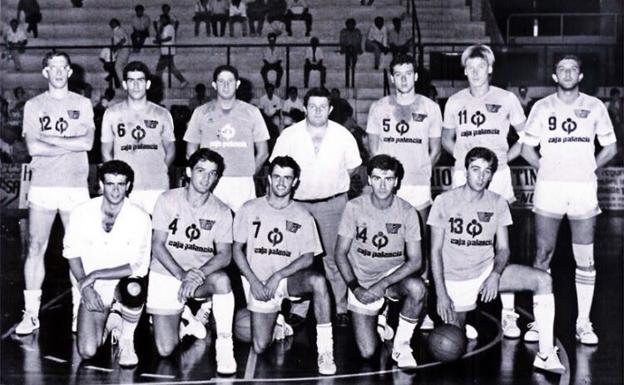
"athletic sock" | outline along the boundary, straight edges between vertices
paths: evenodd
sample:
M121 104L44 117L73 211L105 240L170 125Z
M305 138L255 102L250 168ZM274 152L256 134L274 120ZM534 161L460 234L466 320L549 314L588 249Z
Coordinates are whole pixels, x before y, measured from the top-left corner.
M395 346L399 344L409 344L413 334L416 325L418 320L409 318L399 313L399 320L398 325L396 331L395 338L394 342Z
M552 349L554 345L553 329L555 313L554 295L551 293L549 294L537 294L533 296L533 310L539 333L539 352L543 355L547 355Z
M129 308L122 304L121 303L120 310L122 321L122 327L121 331L120 340L134 340L134 334L143 310L143 305L137 308Z
M224 337L231 336L235 302L233 293L231 292L224 294L213 294L212 303L213 301L213 315L215 322L218 336L222 336Z
M500 293L500 296L503 310L514 311L515 307L515 294L513 293Z
M40 309L41 301L42 290L23 290L24 298L25 310L30 313L38 317Z
M321 324L317 324L316 328L317 334L317 349L319 354L327 352L333 352L333 343L332 326L331 322L329 323Z
M590 313L593 300L594 291L596 276L596 271L587 271L576 269L575 272L575 283L577 295L578 316L577 320L589 320Z

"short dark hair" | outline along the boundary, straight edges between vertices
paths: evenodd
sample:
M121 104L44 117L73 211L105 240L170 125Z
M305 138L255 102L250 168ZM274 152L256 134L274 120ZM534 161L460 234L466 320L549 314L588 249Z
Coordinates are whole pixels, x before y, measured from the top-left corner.
M145 9L143 5L142 4L138 4L135 8L136 13L137 12L140 11L144 11Z
M414 71L416 71L416 65L414 59L411 55L405 54L398 54L393 57L393 58L390 63L389 67L390 71L390 75L392 75L394 67L399 65L406 64L411 64L413 67Z
M130 165L123 161L119 160L111 160L106 162L101 165L98 171L98 179L104 184L106 174L122 175L126 177L126 182L131 184L130 185L125 195L128 197L133 188L134 180L134 172Z
M273 32L272 32L268 34L267 37L268 40L275 39L277 38L277 34Z
M198 83L195 87L195 92L199 93L201 92L205 93L206 91L206 86L202 83Z
M116 93L114 89L112 88L107 88L104 93L104 99L111 100L115 97L115 93Z
M218 77L221 72L229 72L233 74L236 80L239 80L239 75L238 71L234 66L227 64L223 65L221 65L216 67L213 72L213 81L216 82Z
M125 66L123 70L123 81L127 80L127 76L129 72L142 72L145 76L146 81L149 80L151 75L148 66L144 63L140 61L132 61Z
M497 171L498 163L498 159L495 153L491 150L487 148L483 147L475 147L468 151L465 157L465 168L468 169L470 163L477 159L482 159L489 163L493 175Z
M71 66L71 60L69 56L66 52L62 51L57 51L53 50L46 53L42 61L42 64L43 68L47 67L50 60L55 57L63 57L66 59L68 66L72 67Z
M269 167L269 174L270 176L277 165L283 168L287 167L293 169L293 174L295 178L299 178L301 171L300 167L296 161L292 157L288 156L277 156L270 162Z
M303 100L304 102L304 106L307 107L309 99L312 97L323 97L327 98L331 106L331 95L329 91L325 88L323 87L315 87L310 89L309 89L307 93L305 95Z
M372 171L376 168L385 171L389 170L393 171L399 182L401 181L404 175L404 170L403 166L401 162L395 158L386 154L380 154L373 157L368 161L367 166L367 175L370 176L372 175Z
M119 26L121 25L120 21L116 18L112 18L109 22L109 25L112 26L114 25Z
M562 57L554 62L553 72L556 73L557 67L560 62L564 60L573 60L577 62L579 68L579 72L582 72L582 62L580 58L576 55L572 54L567 54Z
M200 148L193 153L189 158L187 164L189 168L193 169L196 164L201 161L209 161L213 163L217 166L217 173L219 177L222 176L225 166L223 157L218 153L207 148Z
M621 93L619 89L617 88L611 88L610 91L610 96L620 95Z

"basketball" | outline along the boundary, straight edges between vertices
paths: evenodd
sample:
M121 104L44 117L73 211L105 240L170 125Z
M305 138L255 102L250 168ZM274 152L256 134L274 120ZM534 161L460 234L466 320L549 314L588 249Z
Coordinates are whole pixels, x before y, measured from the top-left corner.
M246 342L252 342L251 327L251 314L249 310L245 308L243 308L236 311L234 322L234 334L235 338L241 341Z
M445 324L434 329L430 334L428 338L428 343L429 349L435 359L444 362L448 362L456 360L463 356L466 350L467 341L464 330L456 326L448 324Z

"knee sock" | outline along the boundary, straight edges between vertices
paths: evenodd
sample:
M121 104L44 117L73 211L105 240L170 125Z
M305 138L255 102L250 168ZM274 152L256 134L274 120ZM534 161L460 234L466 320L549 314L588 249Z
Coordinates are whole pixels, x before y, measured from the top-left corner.
M120 312L122 320L122 327L121 331L120 340L127 340L134 341L134 334L143 310L144 304L137 308L130 308L120 303Z
M212 300L213 304L213 316L215 320L216 328L218 337L230 337L232 333L232 328L234 309L235 303L233 293L231 292L224 294L213 294Z
M25 310L33 315L38 316L40 310L42 290L23 290L24 298Z
M510 311L514 311L515 307L515 294L513 293L501 293L500 296L502 304L502 309L505 310Z
M399 320L395 336L394 345L403 344L409 344L413 334L416 325L419 319L413 319L406 317L402 314L399 314Z
M596 277L596 271L585 271L577 268L575 271L575 283L577 295L578 307L578 312L577 323L581 321L589 321L589 317L592 304Z
M549 354L554 345L554 332L553 327L554 323L555 311L554 295L552 294L537 294L533 296L533 310L539 333L539 353L543 355Z
M329 323L321 324L317 324L316 328L317 334L317 349L319 354L327 352L333 352L333 343L332 326L331 322Z

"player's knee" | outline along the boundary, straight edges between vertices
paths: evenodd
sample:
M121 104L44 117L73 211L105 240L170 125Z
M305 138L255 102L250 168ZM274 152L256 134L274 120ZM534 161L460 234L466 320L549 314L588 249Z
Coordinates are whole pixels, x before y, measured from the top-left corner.
M226 273L222 271L218 271L210 275L210 281L214 287L217 292L221 293L225 293L231 291L231 285L230 280Z
M254 335L253 342L253 347L254 351L256 354L260 354L264 352L269 346L271 342L271 340L267 338L259 338L255 336Z
M575 261L577 268L585 271L592 272L595 270L594 263L594 250L593 244L577 244L573 243L572 248Z
M81 339L78 344L78 351L82 359L88 359L92 358L96 354L98 347L98 346L95 342L88 339Z
M324 294L328 293L327 283L325 279L321 274L317 273L311 273L308 277L308 283L315 293Z
M31 236L29 240L28 251L27 259L43 259L44 254L47 248L48 240L38 237Z
M145 278L139 277L124 277L118 282L116 295L121 304L129 308L139 308L145 303L147 296L147 287Z
M362 358L366 359L370 359L374 357L377 348L375 344L359 344L359 350L362 357Z
M407 277L404 282L404 286L406 289L409 297L419 301L423 299L425 295L426 291L426 287L423 282L420 278L412 277Z
M156 346L158 354L161 357L168 357L172 354L174 350L177 345L177 341L171 338L157 338L156 341Z
M552 293L552 280L551 276L547 272L540 270L535 270L535 279L534 292L539 294Z

